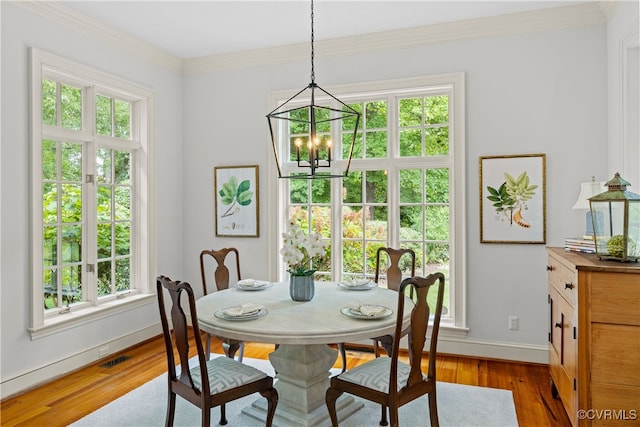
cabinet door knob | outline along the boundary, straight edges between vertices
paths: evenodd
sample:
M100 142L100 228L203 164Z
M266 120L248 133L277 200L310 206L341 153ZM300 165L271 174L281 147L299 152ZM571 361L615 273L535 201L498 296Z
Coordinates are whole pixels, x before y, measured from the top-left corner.
M547 271L551 271L553 270L553 266L549 265L547 265L546 268Z
M565 283L564 285L565 289L573 289L574 287L575 286L571 283Z
M556 328L562 328L562 323L558 322L556 322L555 325Z

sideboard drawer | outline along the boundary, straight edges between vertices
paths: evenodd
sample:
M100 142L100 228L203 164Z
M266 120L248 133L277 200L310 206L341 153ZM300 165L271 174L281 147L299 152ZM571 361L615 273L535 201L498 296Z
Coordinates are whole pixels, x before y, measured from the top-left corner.
M549 284L558 290L558 291L572 307L576 308L576 301L578 278L577 273L575 269L572 270L551 255L548 260L551 269L549 272Z
M632 325L636 325L640 326L640 275L621 275L615 276L601 272L595 272L591 274L591 317L592 321L597 322Z

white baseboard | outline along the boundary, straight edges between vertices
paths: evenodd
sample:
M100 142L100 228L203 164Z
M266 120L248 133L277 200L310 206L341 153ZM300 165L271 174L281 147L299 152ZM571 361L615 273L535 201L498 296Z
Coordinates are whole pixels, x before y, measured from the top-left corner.
M540 346L526 344L484 341L459 340L449 339L442 337L438 341L438 345L437 349L438 353L459 355L464 356L502 360L545 364L549 364L548 345Z
M130 334L108 342L103 343L99 346L85 350L85 351L9 379L0 383L0 399L4 399L11 396L31 389L41 384L46 383L76 370L104 358L108 358L109 355L120 351L140 343L141 342L154 337L162 333L162 328L160 323L135 331Z

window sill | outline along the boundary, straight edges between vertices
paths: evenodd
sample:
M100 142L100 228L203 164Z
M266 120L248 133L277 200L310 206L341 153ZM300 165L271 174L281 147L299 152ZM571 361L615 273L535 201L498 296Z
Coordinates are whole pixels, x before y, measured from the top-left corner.
M69 311L68 313L49 319L42 325L28 329L32 341L44 337L95 321L117 313L127 311L148 304L155 299L155 294L137 294L121 299L115 299L109 302L87 308Z

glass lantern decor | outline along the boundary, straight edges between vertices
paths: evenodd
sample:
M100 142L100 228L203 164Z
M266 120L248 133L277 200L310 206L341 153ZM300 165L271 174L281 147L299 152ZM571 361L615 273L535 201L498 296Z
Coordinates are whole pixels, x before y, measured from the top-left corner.
M637 261L640 257L640 195L625 190L630 184L616 173L614 178L604 184L609 190L589 198L590 208L593 224L596 253L600 259L615 260L624 262L631 261Z

